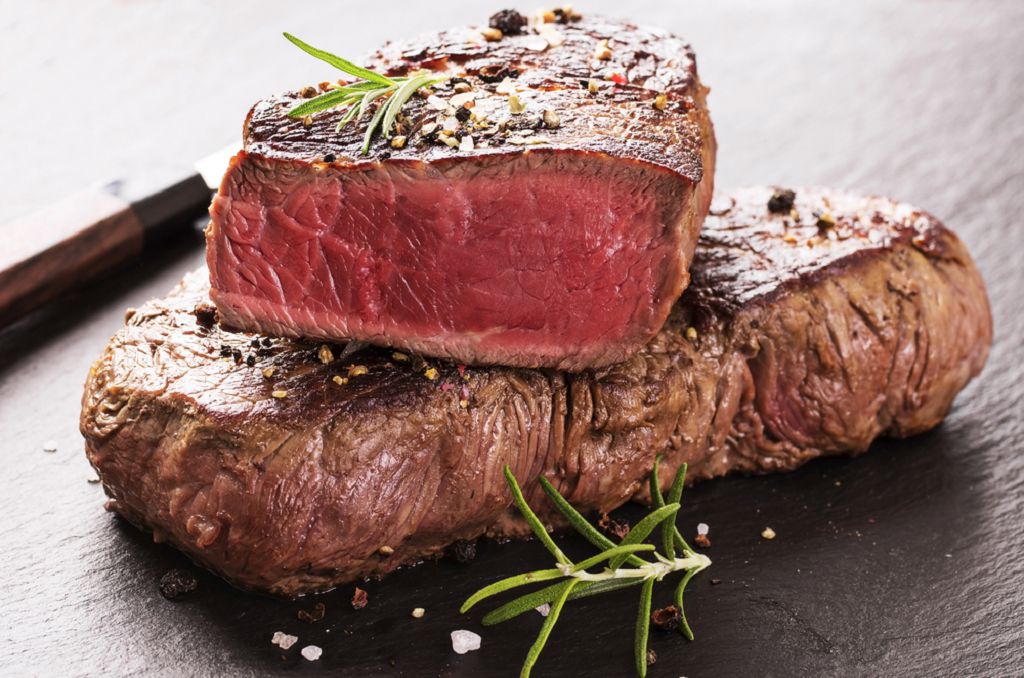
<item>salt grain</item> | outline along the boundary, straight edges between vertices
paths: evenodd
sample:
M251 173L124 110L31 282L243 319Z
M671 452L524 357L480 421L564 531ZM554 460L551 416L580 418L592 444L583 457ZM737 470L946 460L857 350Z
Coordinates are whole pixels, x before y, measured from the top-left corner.
M697 534L703 535L707 535L709 532L709 525L705 523L699 523L697 526Z
M298 637L278 631L274 633L271 643L278 646L282 649L288 650L298 641Z
M550 604L545 603L535 608L536 611L543 616L546 617L550 614Z
M44 442L43 447L43 451L50 453L56 452L58 448L56 441L51 439Z
M481 637L476 633L466 630L456 630L451 632L451 637L453 650L458 654L465 654L468 652L478 650L481 645Z
M425 614L425 609L421 607L417 607L412 610L411 615L414 618L418 619L422 618Z
M301 651L302 656L309 661L316 661L322 656L322 648L314 645L310 645L303 648Z

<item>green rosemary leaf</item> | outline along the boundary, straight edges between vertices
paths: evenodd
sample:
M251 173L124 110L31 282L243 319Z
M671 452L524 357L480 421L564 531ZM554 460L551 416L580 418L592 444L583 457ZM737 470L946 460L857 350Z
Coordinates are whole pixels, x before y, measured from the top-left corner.
M616 546L614 542L601 533L574 508L569 503L546 478L540 477L540 484L547 495L574 529L582 536L593 545L603 549L607 549ZM632 555L627 561L635 565L642 565L643 561Z
M599 554L578 563L572 568L573 572L578 572L583 571L598 564L623 555L628 555L645 551L651 551L655 550L655 546L648 544L629 544L623 545L615 546Z
M652 598L655 578L647 578L644 582L641 594L640 603L636 622L634 642L635 646L635 659L637 672L640 678L645 678L647 670L647 649Z
M382 124L382 132L386 137L390 137L390 133L398 114L411 97L421 88L437 82L439 78L434 74L427 73L412 77L402 83L391 97L387 105L388 109Z
M665 505L665 501L662 495L658 478L658 470L662 458L660 454L656 459L650 477L650 490L653 507L659 508ZM688 544L679 531L673 522L673 530L675 543L684 553L688 552L693 553L693 549ZM687 465L684 463L677 472L676 478L673 485L677 482L683 482L679 478L685 479L685 475L687 470Z
M562 583L557 583L519 597L495 609L483 617L482 623L487 626L494 625L507 621L546 603L550 603L557 597ZM614 579L597 582L582 582L572 592L569 600L574 600L624 588L640 585L643 580L639 578Z
M676 605L680 612L680 631L687 639L693 641L694 635L688 623L685 611L683 598L685 590L691 578L698 572L697 568L687 571L677 587L675 593L675 599Z
M537 537L559 563L571 564L571 562L554 542L536 515L528 505L516 480L509 466L505 464L504 473L517 507Z
M353 96L350 92L344 92L340 90L332 90L304 102L294 107L287 112L288 117L302 117L338 106L344 104L347 100L351 100Z
M530 648L520 674L520 678L529 678L531 671L546 643L563 607L574 587L578 584L580 580L572 579L562 584L561 592L552 605L535 642Z
M359 107L353 103L339 121L336 127L336 132L340 132L358 113Z
M676 524L674 515L671 520L667 519L662 523L662 537L665 556L670 559L675 558L675 537L678 530ZM671 503L677 503L681 504L681 500L687 468L687 464L683 463L679 468L673 483L670 489L667 501Z
M386 103L382 103L378 107L370 121L364 136L364 140L361 152L364 156L368 154L370 143L375 132L380 125L388 107ZM389 88L382 93L392 92L394 88ZM367 95L365 99L369 99L372 95Z
M619 544L623 545L642 542L665 518L673 517L679 509L679 504L673 503L664 506L650 513L633 527ZM628 556L622 555L612 560L609 567L614 570L621 566Z
M301 49L311 55L349 74L364 80L375 82L387 86L393 85L394 81L385 76L368 69L361 67L347 60L320 49L314 47L285 31L284 37Z
M552 569L538 570L507 578L494 583L479 590L468 598L460 609L460 613L465 613L477 603L489 597L517 587L539 582L562 578L566 575L559 569L553 567Z

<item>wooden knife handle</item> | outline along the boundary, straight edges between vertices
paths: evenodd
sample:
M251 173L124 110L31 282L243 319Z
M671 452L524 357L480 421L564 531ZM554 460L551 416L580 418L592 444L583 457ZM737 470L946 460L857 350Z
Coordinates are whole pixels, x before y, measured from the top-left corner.
M143 227L131 204L100 189L77 194L39 211L3 225L0 235L4 242L0 250L0 327L5 326L24 314L73 286L138 255L143 245Z

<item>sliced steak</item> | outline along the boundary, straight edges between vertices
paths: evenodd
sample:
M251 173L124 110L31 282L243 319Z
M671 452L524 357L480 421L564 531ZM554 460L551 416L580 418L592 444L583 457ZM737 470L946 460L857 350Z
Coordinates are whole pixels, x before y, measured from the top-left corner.
M768 213L769 188L737 192L731 209L708 219L695 259L692 282L665 327L642 351L614 367L578 373L506 368L465 368L369 347L343 356L340 347L264 338L209 325L205 272L194 272L168 298L147 303L130 317L90 372L80 418L88 455L111 498L111 507L240 586L289 595L325 588L435 554L457 539L526 533L511 505L500 469L509 464L547 520L555 519L535 480L543 473L581 510L607 511L637 496L657 454L665 454L666 472L686 461L695 480L734 472L758 473L791 469L821 454L860 454L879 435L907 436L938 425L961 388L982 369L991 340L991 320L984 285L962 243L931 216L902 204L802 189L791 212ZM391 556L378 555L382 545L395 549Z
M226 325L280 336L362 340L469 363L576 370L615 363L639 350L660 328L688 280L687 270L712 191L715 139L691 48L672 35L619 21L585 19L486 42L475 29L448 31L416 42L389 45L371 58L369 66L399 77L424 67L457 76L428 101L415 96L406 110L402 149L378 137L366 158L360 154L366 122L335 131L343 110L319 114L304 122L285 114L304 99L298 92L274 96L255 104L244 125L244 150L233 159L211 209L212 221L207 236L212 297ZM472 109L440 111L457 97L476 96ZM608 40L609 59L594 58L602 40ZM443 125L460 125L453 138L442 134ZM509 101L512 91L525 110L514 112Z

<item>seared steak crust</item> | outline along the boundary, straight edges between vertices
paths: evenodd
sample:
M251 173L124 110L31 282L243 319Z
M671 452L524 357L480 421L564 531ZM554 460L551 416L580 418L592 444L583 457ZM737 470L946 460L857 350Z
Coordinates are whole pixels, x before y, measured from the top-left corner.
M581 510L609 510L634 497L644 499L643 481L657 454L664 454L668 472L688 461L693 479L791 469L818 455L862 453L878 435L907 436L939 424L957 393L983 367L991 337L991 320L983 283L962 243L931 216L902 204L823 191L799 190L794 214L768 214L769 188L739 191L705 226L693 267L694 280L664 327L642 351L618 365L580 373L504 368L466 368L370 348L342 356L340 347L258 337L197 323L196 307L208 302L203 272L192 273L168 298L151 302L133 313L92 369L85 391L81 424L89 455L116 510L240 586L289 595L322 589L435 554L457 539L526 533L511 506L500 468L508 463L545 519L555 520L535 480L543 473ZM381 545L394 548L393 556L378 555Z
M377 137L368 156L360 155L366 122L335 130L343 111L324 112L302 121L285 113L304 100L301 93L287 93L257 102L245 123L245 150L234 158L211 209L212 221L207 236L212 297L227 325L282 336L363 340L469 363L580 370L618 362L640 349L660 328L688 280L687 269L712 192L715 140L692 50L674 35L620 21L585 19L486 42L476 29L455 30L385 47L370 59L370 66L400 77L423 68L455 76L430 99L414 97L403 113L400 148Z

